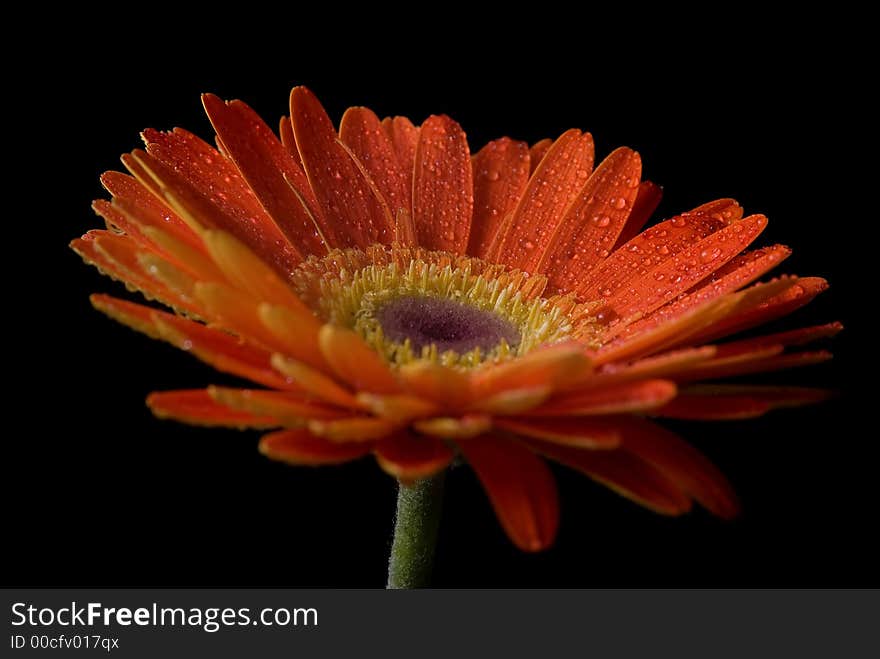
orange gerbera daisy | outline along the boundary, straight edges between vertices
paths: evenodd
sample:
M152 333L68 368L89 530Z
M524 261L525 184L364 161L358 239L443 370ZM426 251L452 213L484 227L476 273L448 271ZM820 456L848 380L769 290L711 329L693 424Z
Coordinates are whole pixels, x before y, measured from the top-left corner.
M88 263L170 308L170 312L103 295L92 296L94 306L122 323L188 351L221 371L253 381L258 388L213 387L151 394L147 403L156 415L201 425L277 428L259 441L263 454L295 465L327 465L372 454L382 468L405 484L434 484L400 490L397 548L416 541L408 511L436 492L437 476L459 455L475 470L506 533L518 547L534 552L552 544L558 525L557 491L545 458L572 467L652 510L673 516L689 510L693 500L725 519L737 513L737 500L725 479L704 456L648 418L723 419L751 417L777 407L816 401L823 393L802 388L754 387L696 382L823 361L830 354L789 349L838 332L838 323L723 343L715 340L790 313L827 288L824 279L789 276L753 283L790 254L782 244L744 252L768 223L764 215L746 215L733 199L719 199L642 230L660 200L660 188L641 179L641 157L629 148L617 148L595 168L592 137L576 129L532 145L501 137L471 155L463 129L447 116L431 116L419 127L403 117L381 119L364 107L349 108L337 130L312 92L300 86L291 93L290 117L281 119L279 138L246 104L205 95L204 106L217 134L218 150L185 130L143 132L146 147L121 158L131 175L108 171L101 179L113 198L93 204L109 229L91 231L71 245ZM394 583L417 583L404 575Z

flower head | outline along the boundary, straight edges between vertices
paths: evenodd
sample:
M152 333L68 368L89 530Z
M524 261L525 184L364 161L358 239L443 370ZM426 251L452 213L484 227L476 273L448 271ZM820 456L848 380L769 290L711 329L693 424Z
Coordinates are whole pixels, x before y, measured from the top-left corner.
M71 243L85 260L173 311L95 294L93 305L126 325L180 347L219 370L254 382L254 388L218 387L153 393L147 402L155 414L193 424L277 429L262 437L259 450L271 458L299 465L337 464L372 454L382 468L405 483L442 471L458 454L475 470L507 534L521 549L538 550L551 545L558 525L558 496L546 459L572 467L658 513L681 514L695 501L722 518L737 514L737 500L725 479L704 456L649 418L714 419L742 418L821 398L823 393L802 388L758 387L698 382L822 361L830 355L791 349L840 330L839 323L732 341L718 340L789 313L827 288L823 279L790 276L754 283L790 254L781 244L745 251L768 223L763 215L747 215L733 199L719 199L642 230L660 200L660 187L641 179L641 157L628 147L614 150L595 169L592 137L575 129L532 146L502 137L471 155L464 131L449 116L431 116L420 127L401 116L380 121L368 108L349 108L337 130L313 94L302 86L292 91L290 118L281 119L280 138L244 103L205 95L204 105L217 134L218 150L185 130L143 132L146 148L122 156L130 175L109 171L101 179L113 198L93 204L108 225Z

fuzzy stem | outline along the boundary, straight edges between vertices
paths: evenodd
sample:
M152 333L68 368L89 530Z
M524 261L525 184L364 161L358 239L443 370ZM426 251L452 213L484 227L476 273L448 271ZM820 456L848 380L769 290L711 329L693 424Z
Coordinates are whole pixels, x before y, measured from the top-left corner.
M433 476L410 485L399 484L396 518L393 541L389 561L387 589L411 589L429 586L432 569L434 553L442 507L445 472L442 471Z

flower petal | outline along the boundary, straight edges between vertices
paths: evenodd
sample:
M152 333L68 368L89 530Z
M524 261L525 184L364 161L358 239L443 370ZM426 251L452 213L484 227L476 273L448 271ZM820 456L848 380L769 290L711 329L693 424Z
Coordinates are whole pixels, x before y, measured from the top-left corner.
M677 258L667 259L656 265L650 265L637 271L636 276L630 278L623 287L607 298L607 302L620 316L625 317L636 312L647 314L686 291L737 255L761 233L768 223L764 215L754 215L726 226L678 253Z
M708 510L718 516L727 519L735 517L739 512L739 505L735 493L722 473L705 457L695 449L672 433L649 422L631 418L623 429L623 445L624 449L659 470L662 474Z
M355 390L381 394L391 394L400 392L401 388L386 362L353 331L326 323L319 332L319 344L325 359L339 378L352 386Z
M565 416L586 416L633 413L647 411L663 405L674 398L677 390L675 383L668 380L648 380L609 386L600 386L602 378L597 378L590 389L570 391L554 397L542 405L529 411L526 416L552 417Z
M435 414L438 410L438 406L434 403L421 398L405 394L385 395L378 395L360 391L357 395L357 400L363 404L366 408L375 415L400 424Z
M550 138L545 138L533 144L530 148L530 174L533 174L555 142Z
M434 402L442 406L455 409L465 406L472 399L470 378L469 374L436 363L424 361L414 361L399 368L398 373L405 388L420 397Z
M402 431L377 443L373 451L375 458L383 470L405 483L409 483L432 476L449 465L454 456L453 451L440 440L432 437L420 437L404 431Z
M280 431L266 435L260 440L259 451L269 458L293 465L305 465L310 466L333 465L348 462L364 456L370 452L372 446L368 443L335 443L313 435L304 429Z
M362 409L363 405L353 396L351 392L341 386L328 376L295 360L290 359L277 353L271 356L271 364L275 369L289 378L299 387L319 399L333 405L354 410Z
M448 117L435 115L428 118L421 127L416 149L413 179L413 218L418 246L430 249L447 251L460 254L465 252L468 243L473 210L473 175L468 144L465 133L457 123Z
M576 343L563 343L540 348L520 357L495 365L489 365L475 372L472 379L472 398L477 399L487 398L505 390L530 388L540 386L552 389L563 387L569 383L577 381L589 374L590 361L581 345Z
M639 154L623 146L611 153L592 174L563 217L541 257L536 269L547 276L551 290L566 292L577 287L585 274L608 255L625 223L636 198L641 170L641 160Z
M146 403L156 417L163 419L171 419L192 425L243 428L270 428L278 425L277 420L269 416L255 415L249 412L232 409L215 401L204 388L194 390L181 390L150 393Z
M486 415L470 414L459 417L435 417L414 422L413 426L418 432L442 439L469 439L485 433L492 425L492 418Z
M521 444L486 435L460 444L459 448L485 489L502 527L516 546L525 551L537 551L548 548L554 541L558 527L559 515L558 494L554 478L550 470L542 460Z
M295 250L301 255L326 254L328 247L322 237L324 223L317 200L299 163L274 135L268 125L248 106L240 101L225 102L213 94L204 94L201 100L220 141L263 207Z
M420 129L413 124L407 117L397 116L384 118L381 125L389 137L400 164L406 177L406 185L411 191L415 159L416 146L418 142Z
M494 421L497 427L526 437L584 449L607 449L617 447L620 443L620 434L612 422L601 420L586 420L579 418L556 418L548 419L526 418L499 418Z
M507 137L490 142L475 155L472 162L473 168L474 204L473 215L467 254L482 258L486 258L505 217L514 211L528 183L529 175L529 150L526 143L515 141Z
M573 128L560 136L549 150L535 171L516 209L509 229L501 244L500 257L504 263L528 272L537 272L536 268L565 213L585 184L592 170L594 153L592 137Z
M402 210L410 217L412 212L412 200L411 173L405 171L398 158L390 137L383 129L377 116L369 108L353 107L347 110L341 120L339 131L340 138L351 150L362 164L383 197L393 217L397 217Z
M275 306L267 304L261 304L256 308L259 319L263 325L273 336L277 345L282 346L284 355L324 372L330 372L330 368L321 351L318 336L323 323L310 313L306 314L297 312L287 307Z
M631 211L612 249L614 251L640 233L660 203L662 196L662 188L651 181L642 181L639 185L636 198Z
M632 239L613 253L597 267L590 271L579 288L580 294L587 298L609 298L628 285L634 272L651 267L673 258L682 251L735 220L741 213L741 209L735 201L730 199L721 199L657 224Z
M389 243L392 237L393 221L388 209L375 195L371 183L366 179L362 170L339 140L330 119L314 94L304 87L295 87L291 94L291 117L297 144L309 182L314 190L325 221L322 226L324 238L330 247L358 247L365 248L374 243Z
M213 400L232 409L262 416L270 417L277 420L276 425L295 427L303 425L308 419L335 419L350 416L350 412L322 404L299 393L267 390L244 389L210 386L207 391Z
M371 417L353 417L334 420L309 420L308 425L309 431L313 434L335 442L366 442L385 438L394 431L396 426L388 420Z
M530 446L537 452L554 461L581 472L619 494L657 513L669 515L678 515L690 511L691 501L673 481L650 464L622 450L598 451L584 450L542 442L528 442Z

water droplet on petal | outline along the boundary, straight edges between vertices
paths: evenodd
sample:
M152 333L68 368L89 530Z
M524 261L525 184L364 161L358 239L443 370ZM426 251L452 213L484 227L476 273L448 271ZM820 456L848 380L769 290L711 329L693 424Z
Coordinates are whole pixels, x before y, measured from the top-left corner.
M671 222L672 225L678 227L684 227L687 223L686 219L681 216L679 216L672 219Z
M621 209L625 208L626 204L626 201L624 197L619 197L612 201L614 207L617 209Z

